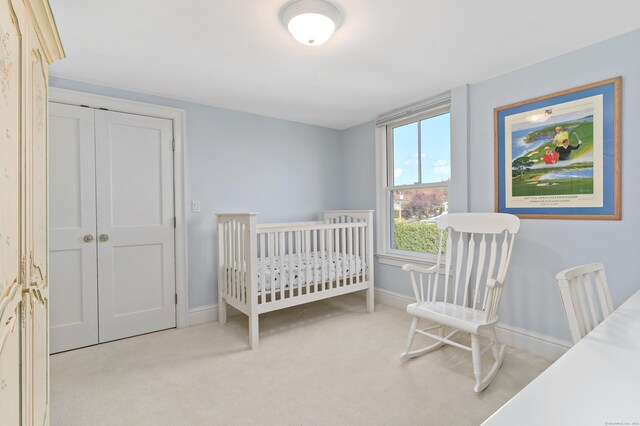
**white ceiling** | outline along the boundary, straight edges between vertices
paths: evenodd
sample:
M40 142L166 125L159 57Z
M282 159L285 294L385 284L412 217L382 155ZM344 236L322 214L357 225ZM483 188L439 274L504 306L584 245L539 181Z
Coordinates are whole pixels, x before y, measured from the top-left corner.
M640 27L640 0L535 0L330 0L344 12L344 23L326 44L313 48L299 45L279 22L279 12L285 0L50 0L68 58L52 65L50 75L108 86L333 128L342 129L373 119L384 113L419 101L465 83L474 83L635 29Z

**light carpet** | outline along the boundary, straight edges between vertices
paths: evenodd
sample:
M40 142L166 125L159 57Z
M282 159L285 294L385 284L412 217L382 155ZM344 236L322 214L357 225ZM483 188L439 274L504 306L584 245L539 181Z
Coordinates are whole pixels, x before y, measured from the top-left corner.
M53 425L432 425L478 425L550 365L549 361L515 349L508 349L501 369L492 384L480 394L473 393L474 380L469 352L448 346L414 360L403 361L398 358L404 348L411 317L401 310L378 303L375 314L366 314L364 297L352 294L262 315L260 319L260 349L249 351L247 319L244 315L233 316L225 326L215 322L179 330L173 329L58 354L51 357L51 417ZM490 351L484 357L488 366L491 361Z

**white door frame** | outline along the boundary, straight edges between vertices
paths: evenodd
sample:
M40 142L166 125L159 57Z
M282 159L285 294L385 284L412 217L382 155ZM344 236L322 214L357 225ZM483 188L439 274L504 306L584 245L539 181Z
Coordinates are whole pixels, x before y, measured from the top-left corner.
M176 290L178 301L176 308L176 322L177 328L188 327L188 297L187 242L185 187L186 143L185 111L180 109L99 95L83 92L49 87L49 101L66 104L96 108L103 108L114 111L168 119L173 121L173 136L175 144L174 161L174 198L176 223L175 234Z

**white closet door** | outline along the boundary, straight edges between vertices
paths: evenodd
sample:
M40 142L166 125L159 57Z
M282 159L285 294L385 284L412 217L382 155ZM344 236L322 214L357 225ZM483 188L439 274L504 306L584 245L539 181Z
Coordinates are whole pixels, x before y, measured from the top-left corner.
M98 343L97 267L96 250L96 210L94 123L94 109L50 103L49 115L50 207L50 349L52 353Z
M99 305L100 342L175 327L175 277L172 124L170 120L99 110L95 113L98 238Z

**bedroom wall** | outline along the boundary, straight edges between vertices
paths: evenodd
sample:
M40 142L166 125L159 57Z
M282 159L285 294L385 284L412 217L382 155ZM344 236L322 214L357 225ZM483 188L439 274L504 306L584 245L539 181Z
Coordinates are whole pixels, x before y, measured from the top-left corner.
M623 79L622 114L622 221L524 220L516 244L499 314L501 323L513 330L553 343L569 341L569 335L554 278L555 274L562 269L593 261L604 261L614 303L617 307L640 287L640 277L635 266L640 236L640 202L635 185L640 179L640 169L633 164L640 156L640 119L640 29L609 40L469 86L469 210L476 212L493 212L494 194L494 158L493 108L620 75ZM374 150L374 123L370 122L344 131L345 161L352 161L351 155ZM409 296L410 292L408 278L396 266L377 265L377 286ZM345 208L375 208L375 189L372 180L364 183L347 178L348 192L361 193L357 199L345 198ZM374 174L375 166L373 160L361 170L350 170L350 175Z
M640 153L638 138L640 129L640 55L640 30L638 30L490 80L470 86L470 122L471 140L470 147L471 207L473 211L492 211L494 202L493 177L493 108L542 95L622 75L622 221L524 220L514 253L509 275L509 286L505 289L500 314L503 322L548 336L569 340L569 334L554 278L555 273L565 268L599 260L605 264L614 306L618 306L640 287L640 279L635 264L640 234L640 198L635 184L640 180L640 170L634 164Z
M186 113L186 196L187 202L189 307L195 308L217 304L216 245L215 212L259 211L258 222L280 222L300 220L316 220L320 210L341 208L343 203L342 178L343 168L340 132L335 130L153 96L51 77L50 84L55 87L184 109ZM200 200L201 214L191 213L190 200Z

